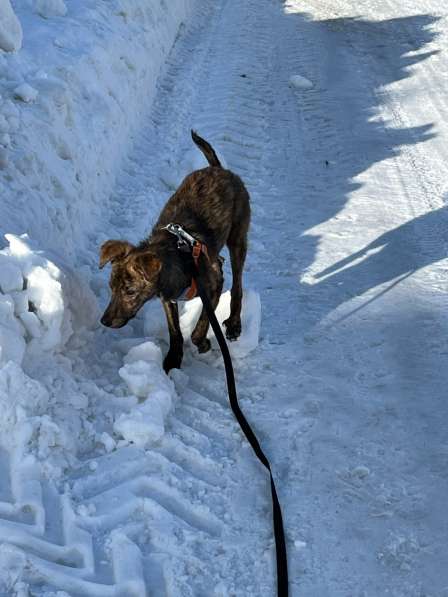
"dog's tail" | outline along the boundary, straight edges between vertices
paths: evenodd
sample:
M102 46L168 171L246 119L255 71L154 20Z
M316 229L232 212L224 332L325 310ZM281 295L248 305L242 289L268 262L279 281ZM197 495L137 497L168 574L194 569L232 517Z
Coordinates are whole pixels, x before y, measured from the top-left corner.
M199 148L205 156L210 165L210 166L222 168L222 165L217 156L214 150L210 144L202 138L193 130L191 130L191 135L194 142Z

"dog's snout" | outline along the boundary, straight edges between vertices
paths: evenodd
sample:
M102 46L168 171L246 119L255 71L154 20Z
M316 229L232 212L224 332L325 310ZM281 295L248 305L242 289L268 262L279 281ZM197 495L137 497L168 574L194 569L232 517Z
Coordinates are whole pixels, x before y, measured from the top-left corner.
M107 308L100 320L102 325L112 328L118 328L122 327L126 324L130 317L123 317L122 314L118 314L114 311L109 308Z
M110 327L111 323L111 321L106 314L103 314L100 321L101 321L102 325L107 326L105 327Z

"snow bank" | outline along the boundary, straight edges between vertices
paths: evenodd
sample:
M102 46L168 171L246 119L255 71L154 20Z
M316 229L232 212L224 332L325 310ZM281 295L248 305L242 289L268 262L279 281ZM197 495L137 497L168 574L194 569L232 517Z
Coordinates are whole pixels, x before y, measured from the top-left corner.
M87 444L114 449L115 441L106 431L97 433L82 410L90 408L113 420L110 397L97 382L95 375L101 376L102 363L92 368L84 379L91 329L99 325L99 311L96 298L90 288L92 268L97 261L98 231L102 233L110 190L143 112L149 111L155 90L156 79L182 22L189 12L194 0L153 0L111 0L106 3L92 3L85 0L68 4L70 19L66 18L67 6L63 0L32 0L15 4L17 17L8 0L0 0L0 190L2 201L0 231L9 243L0 253L0 429L0 444L13 458L12 472L16 475L25 452L28 460L39 459L53 477ZM131 412L116 419L116 428L126 440L143 444L163 434L165 418L174 397L173 386L161 369L161 357L145 346L129 352L120 373L135 395L149 397L152 406L134 406L138 399L126 398ZM82 358L78 347L87 346Z
M70 374L71 368L66 358L60 354L67 346L75 331L80 335L96 324L98 309L95 297L85 282L68 267L64 268L37 249L27 236L6 235L10 245L0 251L0 445L10 457L12 477L28 479L31 471L38 476L40 470L39 461L50 477L58 476L63 468L74 456L82 427L90 424L81 422L81 413L88 403L88 398L80 389Z
M33 352L49 351L53 352L61 350L73 333L73 317L79 325L88 327L93 325L97 310L95 298L87 286L72 273L63 273L60 268L41 253L35 250L26 235L19 237L11 234L6 236L10 246L0 251L0 365L12 361L21 365L26 350ZM78 300L74 301L74 297L81 298L81 310ZM77 286L78 292L73 292L73 286Z
M194 0L153 0L115 0L93 4L87 1L71 2L65 18L66 6L62 0L35 0L16 4L16 12L22 24L25 43L20 52L0 55L0 191L2 198L0 233L29 234L43 250L54 250L68 261L90 263L94 257L86 250L101 225L115 176L132 140L132 133L151 106L158 74L175 39L181 22L188 16ZM0 47L11 50L20 48L19 24L7 0L0 0Z
M64 310L61 284L59 280L60 271L50 262L31 251L24 240L8 234L9 248L0 251L0 363L6 364L9 360L21 365L27 341L31 347L36 341L41 349L55 349L61 347L72 331L69 311Z
M0 0L0 49L9 52L18 51L22 45L23 34L21 25L10 4L10 0Z
M173 405L176 394L173 383L165 374L162 367L162 354L160 348L148 341L131 349L124 359L125 365L119 370L119 374L126 383L131 393L135 396L146 399L143 403L136 406L127 414L121 414L115 422L114 427L115 432L119 433L128 441L141 446L156 442L161 439L165 431L164 422Z

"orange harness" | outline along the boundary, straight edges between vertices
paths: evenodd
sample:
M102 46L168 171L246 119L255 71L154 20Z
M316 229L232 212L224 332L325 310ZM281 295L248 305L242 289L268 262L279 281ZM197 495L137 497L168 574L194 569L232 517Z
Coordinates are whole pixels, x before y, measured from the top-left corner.
M201 253L203 253L209 261L209 257L207 247L205 244L198 241L196 241L192 248L192 256L197 270L198 266L198 263ZM196 279L193 276L190 287L184 292L183 297L179 300L190 300L196 297L198 292Z

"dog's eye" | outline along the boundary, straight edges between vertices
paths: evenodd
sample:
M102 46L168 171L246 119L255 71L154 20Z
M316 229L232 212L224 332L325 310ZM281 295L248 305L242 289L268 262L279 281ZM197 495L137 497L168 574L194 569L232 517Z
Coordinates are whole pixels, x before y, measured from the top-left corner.
M137 292L135 289L129 288L125 290L126 295L129 296L134 296L138 293Z

